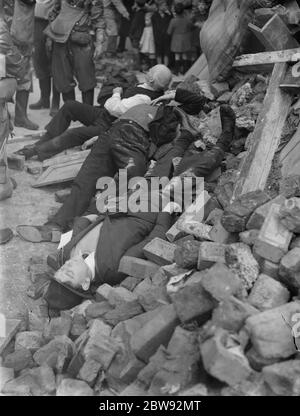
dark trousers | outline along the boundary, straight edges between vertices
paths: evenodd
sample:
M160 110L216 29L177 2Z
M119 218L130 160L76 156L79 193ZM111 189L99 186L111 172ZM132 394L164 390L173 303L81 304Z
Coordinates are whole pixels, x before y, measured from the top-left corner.
M74 77L76 78L80 91L85 92L94 89L96 85L95 67L93 59L94 48L92 44L82 46L70 41L64 44L54 42L52 56L52 71L55 87L61 93L69 93L75 88L76 84Z
M42 160L69 148L82 145L86 141L107 131L116 117L111 116L105 108L97 107L92 106L74 101L67 101L45 128L47 132L46 136L43 139L36 143L36 147L39 158ZM72 121L79 121L85 126L68 129Z
M130 121L120 120L107 132L100 136L81 168L72 185L71 193L61 208L50 222L58 224L64 231L70 228L75 217L82 216L86 211L92 202L92 207L88 212L95 212L93 198L96 192L96 184L98 179L104 177L113 177L117 174L119 169L126 169L128 180L134 177L141 176L145 174L147 168L149 145L148 133L135 123Z
M51 61L46 52L46 35L43 33L49 23L48 20L43 19L35 18L34 33L34 48L33 59L34 67L37 78L41 80L47 78L51 77Z

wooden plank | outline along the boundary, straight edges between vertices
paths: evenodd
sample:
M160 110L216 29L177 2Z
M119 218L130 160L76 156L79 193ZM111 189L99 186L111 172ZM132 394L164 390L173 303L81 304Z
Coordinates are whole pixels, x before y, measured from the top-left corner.
M232 200L241 195L256 190L264 190L271 167L274 155L278 147L280 141L281 135L292 101L292 97L288 94L280 89L280 85L287 71L287 63L279 63L275 65L264 102L262 111L258 118L255 129L253 133L253 141L241 165L239 173L239 178L234 189Z
M31 186L37 188L49 185L55 184L72 181L77 175L84 161L84 160L80 159L71 161L57 164L48 167L37 180L37 182Z
M300 48L296 48L292 49L288 49L279 51L269 51L253 54L242 55L236 58L233 64L234 68L239 70L243 69L251 72L254 71L272 71L274 67L274 64L284 62L298 62L300 59Z
M90 150L85 150L77 152L73 153L67 154L62 154L52 158L44 160L41 167L45 168L59 164L66 163L73 161L79 160L84 161L90 152Z
M5 322L5 333L6 333L5 337L0 337L0 355L2 354L4 350L16 334L18 331L21 325L21 320L15 319L6 319Z
M288 28L281 18L276 14L261 28L260 28L251 23L248 25L250 29L255 35L261 43L265 46L266 50L279 50L297 48L299 47L299 44L295 38L291 34Z
M35 140L39 140L46 132L46 130L40 130L40 131L28 134L21 136L14 136L9 138L8 143L9 144L17 143L27 141Z
M207 62L206 58L204 54L202 54L186 73L184 76L184 80L191 76L194 76L202 80L209 80L209 75Z

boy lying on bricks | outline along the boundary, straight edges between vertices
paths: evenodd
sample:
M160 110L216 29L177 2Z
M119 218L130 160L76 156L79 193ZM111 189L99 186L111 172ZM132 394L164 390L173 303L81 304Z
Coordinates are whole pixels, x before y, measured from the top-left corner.
M172 80L172 75L170 70L164 65L157 65L149 69L147 74L145 83L132 87L127 88L124 94L121 87L114 88L112 97L106 100L104 107L98 106L94 106L74 101L67 101L51 121L45 128L46 132L40 140L32 145L27 145L15 153L24 155L27 160L35 156L41 161L51 157L62 151L75 146L80 146L87 141L107 131L115 120L122 115L132 107L141 104L150 104L152 100L156 99L165 93ZM81 127L69 128L71 121L79 121L84 125Z
M182 89L177 89L175 99L182 103L180 109L167 106L162 108L148 104L141 104L130 109L117 120L108 131L101 135L95 144L80 170L72 185L71 194L51 221L42 226L18 226L17 231L21 237L28 241L34 242L51 241L55 242L59 241L61 232L74 228L73 223L74 219L84 214L96 192L96 184L98 179L102 177L114 177L118 170L127 168L128 181L131 177L142 176L146 173L149 161L154 153L153 147L159 148L164 144L171 143L179 133L179 135L171 155L175 158L182 155L194 139L195 131L190 132L190 127L183 109L193 114L198 114L206 101L200 96ZM163 168L168 172L163 176L170 176L171 163ZM180 124L182 128L178 134ZM129 161L134 162L129 165Z
M55 259L48 259L49 264L57 270L53 280L51 280L44 297L50 307L54 309L68 309L80 303L83 299L92 297L99 286L105 283L112 285L117 285L127 276L123 273L118 271L120 262L123 256L130 256L144 259L143 247L156 237L165 239L165 233L172 225L175 219L173 215L172 204L164 205L164 191L157 189L153 192L151 185L151 178L160 178L166 173L166 165L171 170L174 146L170 149L169 143L160 147L160 154L157 159L157 163L151 171L151 176L146 175L148 186L139 193L139 205L148 208L137 212L128 205L127 212L115 212L97 213L99 198L94 205L94 210L86 217L81 218L81 230L73 233L71 241L58 252ZM178 181L175 179L191 176L207 177L221 162L233 139L235 124L235 116L230 106L221 106L221 115L223 131L217 143L212 149L203 151L201 155L192 155L186 152L179 164L173 171L173 187L177 187ZM155 197L154 192L158 192L158 198ZM129 192L126 197L131 197Z

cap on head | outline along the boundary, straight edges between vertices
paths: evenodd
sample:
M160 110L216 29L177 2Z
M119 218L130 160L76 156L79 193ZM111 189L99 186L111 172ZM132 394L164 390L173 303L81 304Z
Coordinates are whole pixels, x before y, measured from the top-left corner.
M172 78L172 74L170 70L167 66L160 64L153 66L149 71L147 75L147 79L149 83L151 83L152 87L156 90L166 90L171 82Z

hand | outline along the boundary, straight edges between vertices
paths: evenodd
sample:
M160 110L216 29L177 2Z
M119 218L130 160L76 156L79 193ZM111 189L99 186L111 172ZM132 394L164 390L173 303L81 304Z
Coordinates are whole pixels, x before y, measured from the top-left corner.
M121 95L123 91L123 88L121 87L117 87L113 89L113 94L117 93Z
M103 48L101 44L100 46L99 44L95 46L94 56L94 60L95 60L99 59L103 52Z
M157 105L159 102L173 100L175 99L176 91L171 91L169 92L168 92L162 96L156 99L151 102L151 105Z

